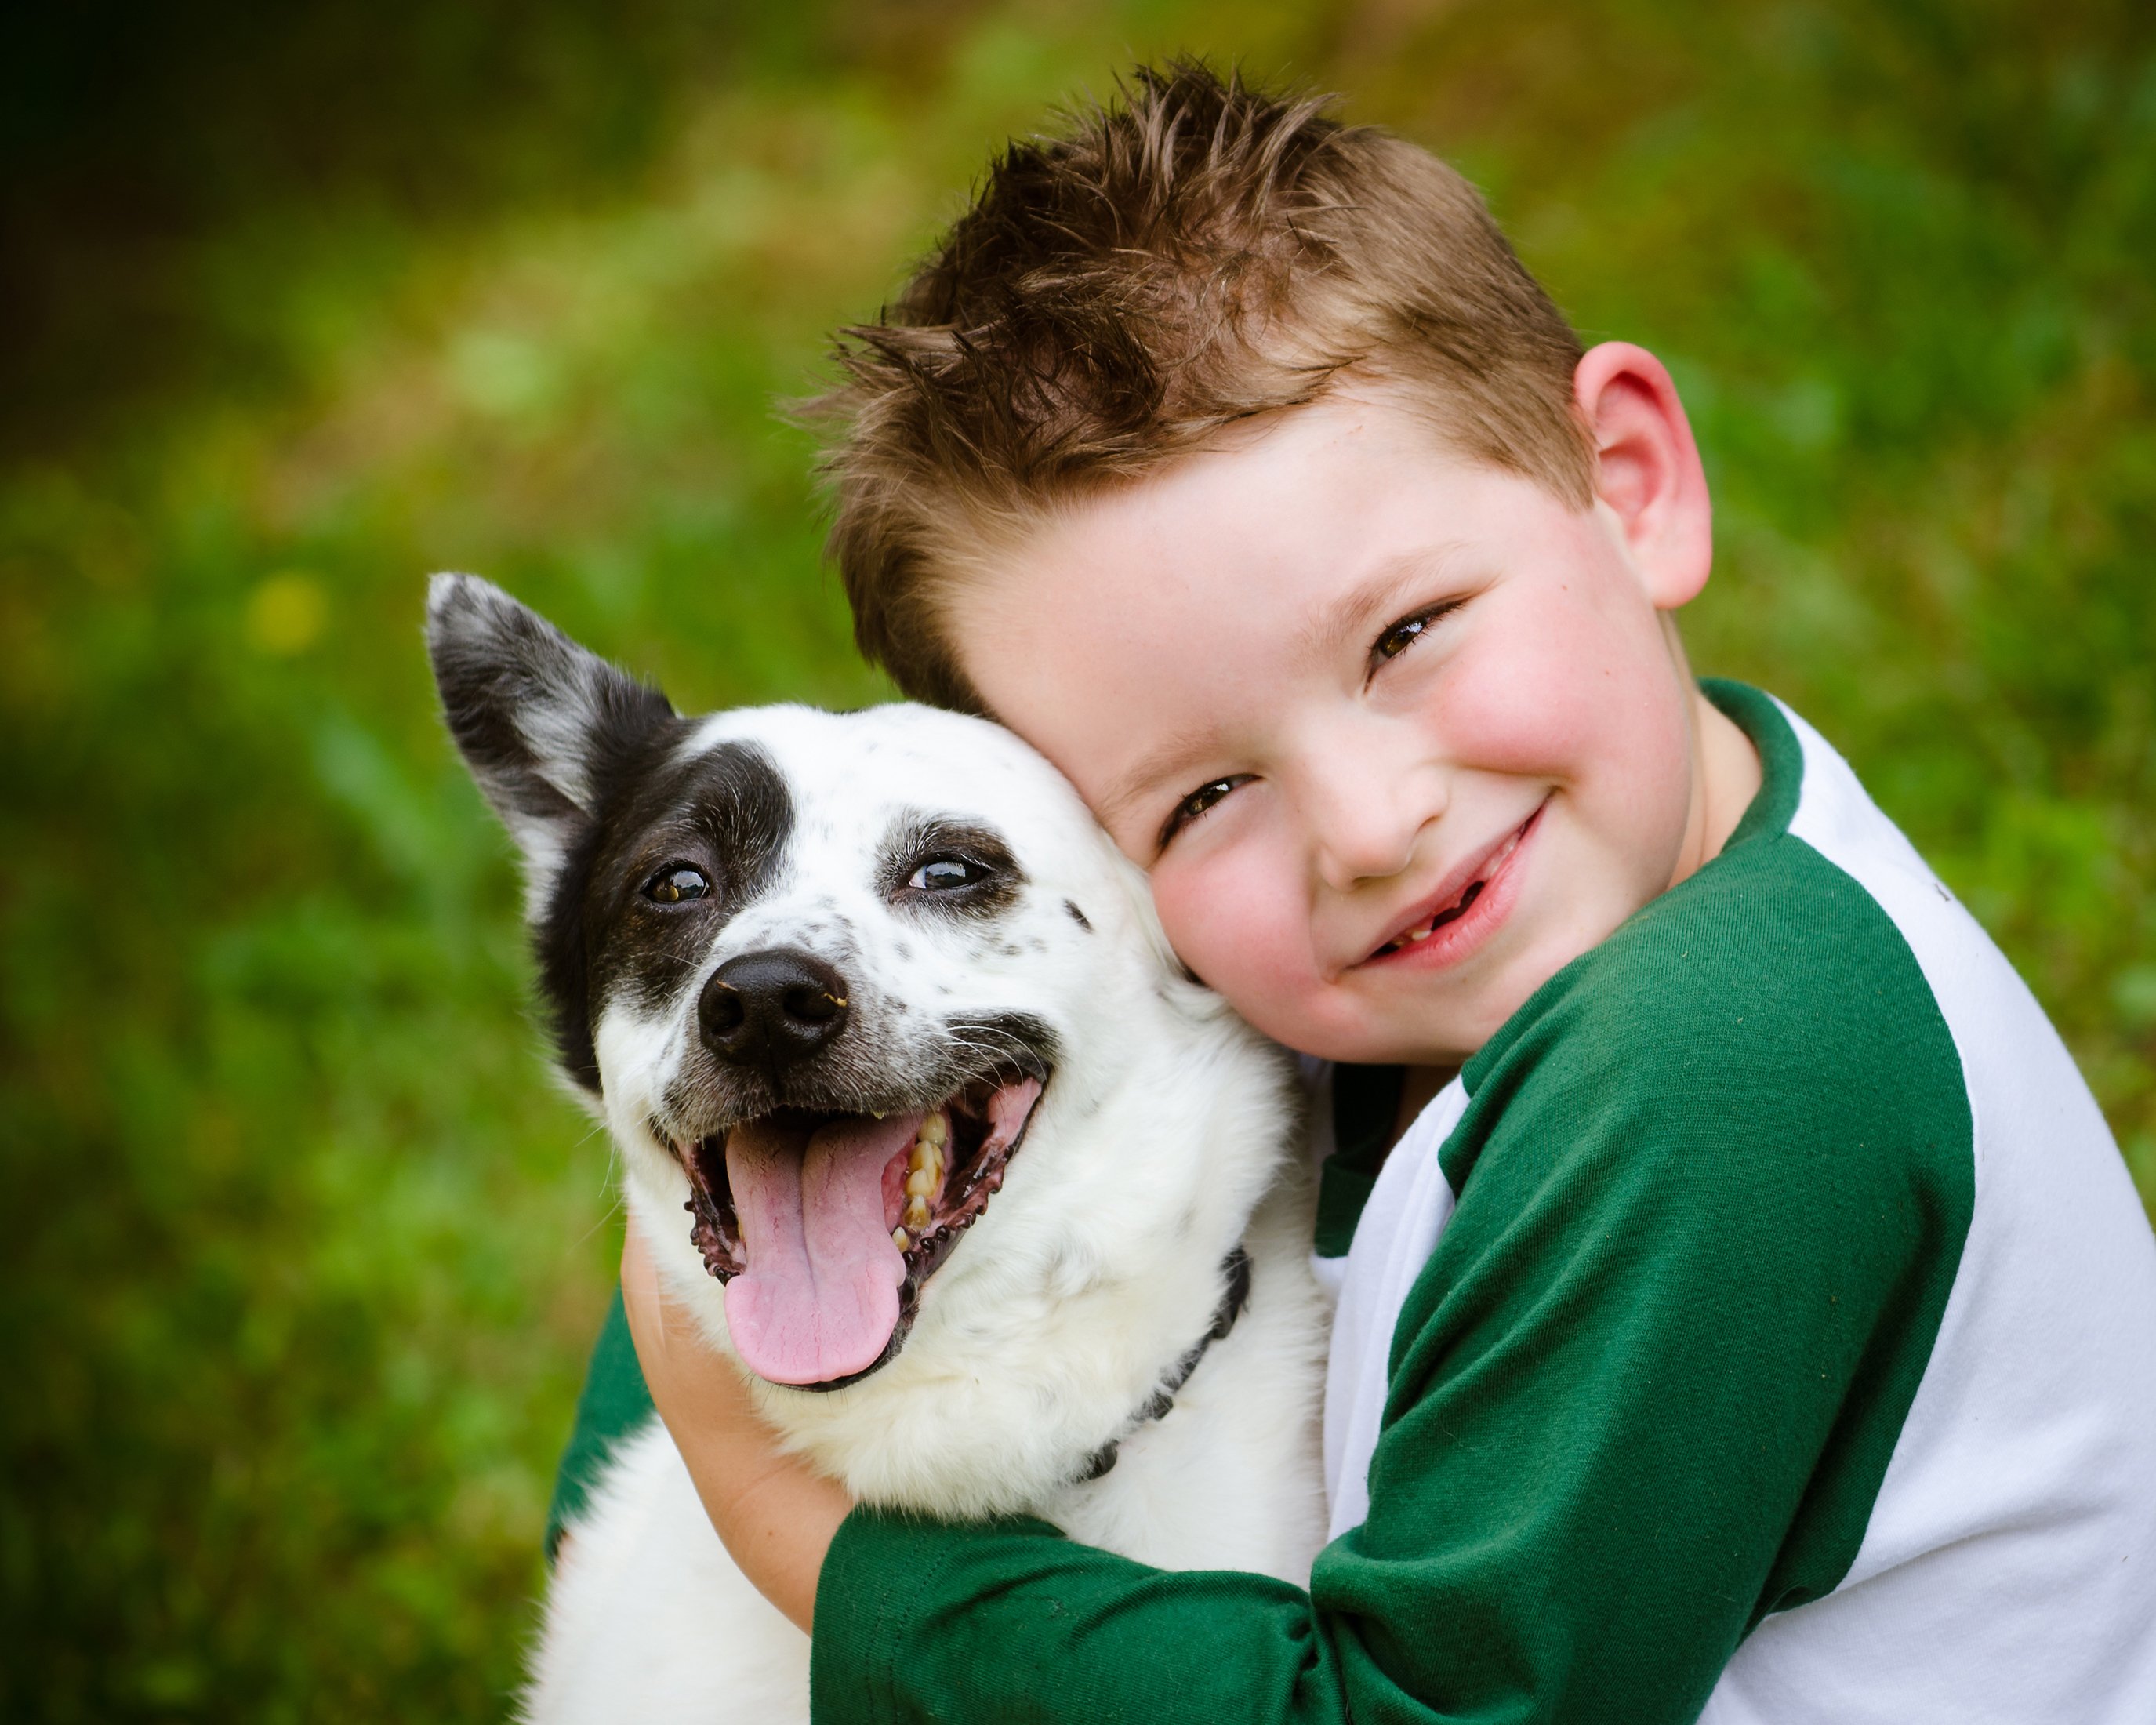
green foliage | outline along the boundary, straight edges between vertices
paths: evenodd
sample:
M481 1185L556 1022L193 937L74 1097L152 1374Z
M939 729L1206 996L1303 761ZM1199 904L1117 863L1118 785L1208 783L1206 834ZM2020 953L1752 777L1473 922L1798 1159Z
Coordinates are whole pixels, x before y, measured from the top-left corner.
M696 706L777 697L874 699L819 555L809 447L771 408L812 385L826 331L874 308L998 138L1137 54L1201 46L1350 91L1350 115L1399 126L1466 165L1586 331L1647 341L1678 369L1717 482L1722 567L1686 625L1696 661L1784 693L1825 730L2005 944L2076 1049L2148 1194L2156 1185L2156 626L2141 559L2156 536L2156 328L2146 241L2156 230L2156 39L2139 8L2102 4L1384 4L1254 10L1179 3L794 8L776 24L646 0L632 8L485 8L493 33L334 6L297 24L154 34L100 110L10 109L8 221L38 239L49 363L14 366L0 485L0 1211L11 1224L0 1308L10 1382L0 1416L0 1707L11 1719L465 1718L503 1712L529 1626L547 1487L616 1253L604 1145L547 1079L530 1014L507 851L438 734L418 644L422 575L445 565L490 573ZM133 150L157 167L157 223L73 194ZM95 56L50 36L35 61L95 95Z

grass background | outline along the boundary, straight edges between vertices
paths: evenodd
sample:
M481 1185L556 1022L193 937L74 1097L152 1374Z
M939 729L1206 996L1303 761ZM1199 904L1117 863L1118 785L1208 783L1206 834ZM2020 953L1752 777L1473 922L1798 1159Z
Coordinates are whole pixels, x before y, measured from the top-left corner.
M819 553L808 445L769 406L814 380L826 331L877 305L998 139L1136 56L1191 47L1349 92L1348 116L1394 125L1461 163L1584 331L1649 341L1678 372L1718 497L1719 573L1686 625L1699 666L1763 682L1819 722L2006 947L2075 1048L2143 1189L2156 1193L2156 610L2148 562L2156 536L2156 13L2104 0L1469 0L1226 7L1176 0L709 6L654 0L246 7L89 4L11 20L0 82L0 1712L11 1720L467 1719L502 1713L531 1622L544 1499L616 1252L603 1146L547 1081L532 1027L507 852L437 732L418 642L422 575L441 566L485 571L693 705L873 697Z

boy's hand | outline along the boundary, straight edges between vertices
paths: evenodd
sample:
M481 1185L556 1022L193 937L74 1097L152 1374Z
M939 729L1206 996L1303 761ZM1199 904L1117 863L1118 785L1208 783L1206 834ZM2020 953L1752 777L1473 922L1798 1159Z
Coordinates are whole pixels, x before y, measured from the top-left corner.
M756 1587L804 1632L810 1630L819 1574L829 1543L853 1503L844 1488L781 1450L777 1436L756 1413L737 1368L703 1343L688 1316L665 1299L648 1251L632 1219L624 1240L621 1281L629 1324L652 1398L685 1461L708 1515L731 1556Z

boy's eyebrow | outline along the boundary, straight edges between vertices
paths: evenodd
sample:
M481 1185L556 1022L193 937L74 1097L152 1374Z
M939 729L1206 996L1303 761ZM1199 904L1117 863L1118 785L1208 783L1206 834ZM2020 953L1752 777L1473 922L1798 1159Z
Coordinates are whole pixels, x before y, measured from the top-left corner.
M1399 553L1378 561L1367 578L1325 604L1298 633L1305 649L1321 654L1338 648L1350 638L1363 632L1373 613L1385 612L1384 622L1395 620L1389 608L1405 601L1405 590L1443 576L1455 556L1465 547L1460 543L1450 542Z
M1114 822L1130 813L1133 806L1145 798L1155 784L1183 762L1201 752L1211 741L1203 733L1188 729L1173 734L1147 753L1104 794L1094 813L1102 826L1112 829Z

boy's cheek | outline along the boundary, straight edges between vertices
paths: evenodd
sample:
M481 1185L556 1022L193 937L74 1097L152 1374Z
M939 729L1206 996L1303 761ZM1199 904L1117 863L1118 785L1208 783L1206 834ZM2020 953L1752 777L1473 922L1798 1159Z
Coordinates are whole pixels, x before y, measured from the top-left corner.
M1522 776L1562 777L1609 745L1613 691L1625 685L1631 671L1610 623L1586 605L1560 601L1527 616L1503 618L1475 644L1488 649L1460 655L1436 691L1438 728L1460 765ZM1506 596L1517 607L1529 595Z
M1224 858L1203 867L1157 866L1152 880L1156 911L1176 952L1203 979L1254 1021L1262 1006L1307 976L1311 961L1307 923L1285 914L1279 885L1267 880L1265 870Z
M1600 614L1594 607L1549 608L1543 627L1517 632L1511 652L1462 664L1443 691L1441 726L1462 766L1568 788L1599 802L1613 794L1655 824L1673 794L1681 801L1690 765L1685 693L1656 639L1641 638L1637 619Z

